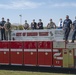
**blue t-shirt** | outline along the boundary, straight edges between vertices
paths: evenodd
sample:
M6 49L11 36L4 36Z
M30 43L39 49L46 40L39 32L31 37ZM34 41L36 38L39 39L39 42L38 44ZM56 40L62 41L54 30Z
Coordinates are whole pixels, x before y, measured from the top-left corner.
M73 23L74 28L76 31L76 19Z
M64 28L70 28L70 24L72 24L72 21L69 19L65 19L63 23Z

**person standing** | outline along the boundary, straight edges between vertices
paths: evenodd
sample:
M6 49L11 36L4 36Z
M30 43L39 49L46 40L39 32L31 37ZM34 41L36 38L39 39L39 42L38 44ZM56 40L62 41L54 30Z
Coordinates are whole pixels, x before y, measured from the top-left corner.
M5 18L3 17L1 22L0 22L1 34L1 40L6 40L5 31L4 24L7 22L3 19Z
M72 27L73 32L74 31L72 36L72 40L71 43L74 43L75 38L76 34L76 16L75 19L73 22Z
M4 24L5 30L6 40L11 40L11 22L10 24L9 19L6 20L8 21Z
M35 19L33 19L33 22L31 24L31 29L37 29L37 22L36 24Z
M56 24L51 20L53 19L50 19L50 23L48 23L47 28L48 29L56 29Z
M43 29L43 23L41 19L39 19L38 25L38 29Z
M29 29L29 23L28 25L27 20L25 20L24 29L27 30Z
M71 28L72 23L71 18L70 20L68 15L66 15L66 19L64 20L63 25L64 34L64 38L65 42L68 42L68 38Z

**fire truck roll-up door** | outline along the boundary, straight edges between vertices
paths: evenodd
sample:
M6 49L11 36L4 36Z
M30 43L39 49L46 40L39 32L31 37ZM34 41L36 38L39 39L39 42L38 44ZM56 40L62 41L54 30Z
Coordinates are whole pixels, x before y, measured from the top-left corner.
M23 43L19 41L11 41L10 44L10 55L11 53L10 57L10 61L11 65L22 65L23 63Z
M24 42L24 65L27 66L36 66L37 64L37 42L35 41L28 41Z
M0 44L0 65L9 65L9 42L7 41L1 41Z
M48 41L39 41L38 44L38 66L43 66L48 67L52 66L52 42Z

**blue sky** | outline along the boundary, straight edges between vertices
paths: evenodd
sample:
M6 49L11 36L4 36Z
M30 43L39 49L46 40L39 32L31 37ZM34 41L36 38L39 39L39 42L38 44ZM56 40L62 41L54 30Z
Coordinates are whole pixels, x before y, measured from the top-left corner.
M51 17L56 24L57 25L59 21L60 17L61 18L64 20L66 15L69 15L73 22L75 15L76 17L76 0L0 0L0 18L4 17L6 21L7 18L9 18L11 23L20 23L20 16L19 16L21 13L22 17L22 24L24 24L24 21L27 20L29 24L31 23L33 19L36 19L36 22L38 22L38 19L42 19L42 20L44 24L45 27L49 21L49 20Z

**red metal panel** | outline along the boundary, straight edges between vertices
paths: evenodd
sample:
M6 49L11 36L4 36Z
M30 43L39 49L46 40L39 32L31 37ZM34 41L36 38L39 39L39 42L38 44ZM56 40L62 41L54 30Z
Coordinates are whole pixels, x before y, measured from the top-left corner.
M54 44L52 42L48 41L41 41L39 42L38 43L38 49L45 49L43 50L48 49L50 49L51 50L53 46L52 44Z
M28 51L24 52L24 64L27 65L37 65L37 52L26 52Z
M23 43L18 41L12 41L14 42L10 42L10 46L11 50L10 48L11 60L11 64L14 65L22 65L23 63Z
M44 63L45 59L44 56L45 58L44 52L38 52L38 65L46 65Z
M26 36L26 33L24 31L23 36Z
M3 62L3 51L0 51L0 64L4 63Z
M37 42L35 41L28 41L24 42L24 49L37 49Z
M62 67L63 65L63 61L62 50L64 49L53 49L53 66L56 67Z
M21 36L22 33L16 33L16 36Z
M38 32L27 32L27 36L38 36Z
M45 65L52 65L52 52L45 52L44 58L46 59L44 61Z
M9 64L9 42L7 41L4 41L0 42L0 64L5 64L3 65Z
M9 50L9 42L5 41L1 41L0 44L0 49L4 49L3 48L7 49L8 48Z
M3 54L4 58L3 63L5 64L9 64L9 51L5 51Z
M11 41L10 44L10 48L13 49L22 49L23 45L22 42L18 41Z
M39 36L48 36L48 33L50 32L39 32Z
M25 52L24 50L24 64L30 64L30 52Z
M41 66L52 66L52 42L48 41L41 41L39 42L38 43L38 65Z
M15 64L18 65L16 64L20 65L18 64L22 65L23 63L23 53L18 51L14 52L15 51L11 51L11 64Z
M26 41L28 42L24 42L24 64L27 65L37 65L37 42L36 41L32 42L34 41Z

